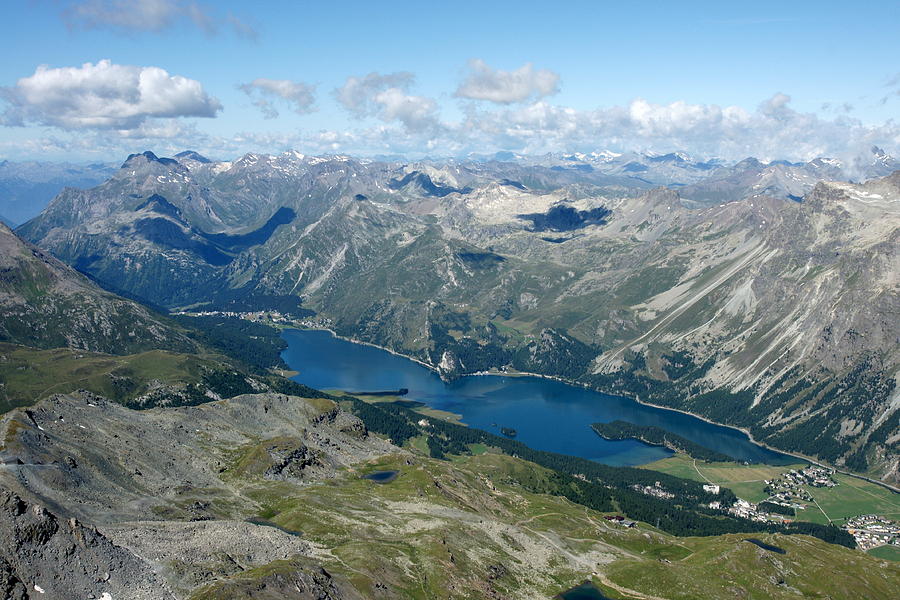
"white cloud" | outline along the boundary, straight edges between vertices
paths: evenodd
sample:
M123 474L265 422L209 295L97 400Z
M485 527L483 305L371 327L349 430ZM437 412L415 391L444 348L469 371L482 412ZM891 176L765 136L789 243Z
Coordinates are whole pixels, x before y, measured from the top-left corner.
M220 18L199 3L187 0L77 0L70 3L63 12L63 18L70 28L91 29L106 29L120 32L141 31L159 32L169 28L180 22L188 22L211 36L217 33L221 25L229 25L237 36L253 39L257 38L257 33L251 25L229 13L226 17Z
M534 153L553 151L595 150L605 148L621 151L647 151L666 152L683 150L699 156L714 156L735 160L750 156L766 159L808 160L819 156L844 157L869 153L871 145L876 144L896 153L900 147L900 126L890 121L880 126L868 126L846 115L828 119L810 113L801 113L790 107L788 95L776 94L751 112L741 107L679 102L658 105L639 98L626 105L583 111L541 102L502 111L470 111L465 122L458 130L465 131L465 146L481 153L495 148Z
M408 90L415 81L415 76L407 71L382 75L374 72L362 77L348 77L344 85L334 90L334 95L338 102L353 115L358 118L374 116L385 122L399 121L407 131L418 132L434 129L440 125L437 116L437 102L430 98L408 94Z
M536 70L530 62L513 71L505 71L492 68L480 59L469 60L470 73L457 89L454 95L458 97L479 100L485 100L500 104L508 104L543 98L558 93L559 74L547 69Z
M276 118L279 114L275 106L267 97L281 99L291 106L293 111L300 115L314 112L315 92L315 86L301 82L295 82L288 80L279 80L263 78L258 78L249 83L237 86L252 98L255 91L260 94L253 104L259 108L267 119Z
M395 88L401 90L408 90L415 80L415 76L408 72L398 72L383 75L373 72L363 77L349 76L343 86L334 90L334 95L338 102L355 116L360 118L374 115L378 110L373 100L376 95L388 89Z
M547 99L508 106L494 106L482 103L463 103L463 117L457 122L441 120L437 100L410 93L416 78L410 73L377 74L349 78L333 95L339 104L360 120L357 127L339 131L294 130L271 133L247 132L231 136L204 136L178 116L214 116L220 108L218 101L207 96L198 82L172 76L154 67L122 67L105 62L68 69L39 68L35 74L0 92L9 105L0 120L8 124L50 125L77 131L71 135L73 152L86 153L84 142L89 139L93 149L116 148L115 158L148 146L176 151L190 146L223 157L247 152L277 152L293 148L309 154L321 153L429 155L446 156L511 150L528 154L600 150L658 152L685 151L699 158L716 156L730 161L752 156L762 159L808 160L821 156L837 157L850 166L860 157L870 161L873 144L896 156L900 153L900 124L894 121L870 126L842 111L818 114L795 111L789 96L780 92L753 107L729 106L683 102L655 103L640 97L625 104L585 110L552 104ZM260 109L273 111L280 102L300 112L313 109L312 86L291 81L258 79L241 87L261 103ZM67 140L53 139L52 145L64 144Z
M419 96L409 95L397 88L390 88L374 96L374 102L381 106L380 117L385 121L400 121L409 131L422 131L437 125L435 114L438 105L432 99Z
M117 65L102 59L96 64L86 63L80 67L51 68L45 65L40 65L32 76L20 79L15 86L0 89L0 95L8 105L2 116L2 123L6 125L25 125L32 124L58 127L64 129L97 129L132 130L145 126L149 119L188 117L214 117L222 107L217 99L208 95L198 81L170 74L161 68Z

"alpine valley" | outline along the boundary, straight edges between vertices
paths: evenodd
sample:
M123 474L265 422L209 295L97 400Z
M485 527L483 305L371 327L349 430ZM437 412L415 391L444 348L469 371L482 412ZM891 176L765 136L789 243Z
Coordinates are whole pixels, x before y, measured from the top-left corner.
M806 163L697 161L679 154L502 155L413 162L288 153L215 161L190 150L165 159L149 151L131 155L106 181L87 189L65 187L39 215L13 230L0 223L0 592L3 598L193 599L486 598L890 598L900 586L900 568L886 556L865 553L850 529L812 518L748 518L739 495L764 477L713 486L700 469L802 476L785 466L745 465L660 429L619 422L593 426L606 437L638 437L676 449L671 469L619 467L528 447L506 426L496 436L402 397L406 390L320 391L291 380L278 325L322 328L416 359L449 381L473 373L536 374L682 411L747 430L759 442L838 469L842 488L894 505L891 486L900 482L900 364L900 164L875 147L870 162L847 167L827 158Z
M309 157L293 152L275 156L249 154L224 163L188 151L166 159L147 152L130 156L108 181L88 190L65 188L40 215L17 229L21 236L108 287L170 309L216 310L240 299L295 297L338 334L383 346L431 365L447 378L483 371L531 372L556 377L744 428L759 442L897 484L900 398L897 384L900 332L900 174L897 161L874 147L869 164L853 166L863 183L849 183L840 162L821 158L808 163L694 161L680 153L655 156L609 153L528 157L507 154L479 159L404 163L337 156Z

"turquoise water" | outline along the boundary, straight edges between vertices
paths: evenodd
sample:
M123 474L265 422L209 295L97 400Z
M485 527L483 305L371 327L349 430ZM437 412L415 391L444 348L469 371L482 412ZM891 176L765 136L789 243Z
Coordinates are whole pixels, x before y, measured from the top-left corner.
M499 435L503 426L517 431L516 439L533 448L582 457L615 466L631 466L644 464L672 455L669 450L632 440L608 441L597 436L589 426L594 422L607 422L619 419L640 425L652 425L672 431L706 447L746 461L788 465L796 460L753 444L745 434L733 429L711 424L689 415L643 405L631 399L601 393L540 377L469 376L445 383L434 372L415 362L374 347L350 342L335 337L327 331L287 330L282 335L289 345L281 356L291 368L300 373L292 379L317 389L361 390L392 390L406 388L410 391L403 399L419 401L435 408L461 414L464 423Z

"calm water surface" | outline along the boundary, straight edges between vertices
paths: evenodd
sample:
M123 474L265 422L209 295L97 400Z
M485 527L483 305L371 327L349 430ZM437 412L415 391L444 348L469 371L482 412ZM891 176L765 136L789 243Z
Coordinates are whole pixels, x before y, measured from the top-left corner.
M334 337L329 331L287 330L282 335L289 345L281 356L291 368L300 373L292 379L318 389L379 391L406 388L410 391L406 398L422 402L432 407L462 415L464 423L499 435L501 426L517 430L516 439L533 448L578 456L616 466L642 465L671 455L669 450L632 440L608 441L597 436L589 426L594 422L607 422L619 419L637 424L662 427L709 448L743 460L773 464L788 464L797 460L752 444L745 434L732 429L710 424L688 415L642 405L631 399L601 393L539 377L469 376L447 383L434 372L415 362L374 347L353 343Z

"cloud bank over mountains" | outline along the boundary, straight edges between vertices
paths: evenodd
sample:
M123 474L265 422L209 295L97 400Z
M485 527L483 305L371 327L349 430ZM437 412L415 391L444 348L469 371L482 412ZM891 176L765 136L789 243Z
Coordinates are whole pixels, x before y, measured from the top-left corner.
M51 68L45 65L39 65L33 75L22 78L12 87L0 88L0 96L6 103L1 122L9 126L42 125L66 130L91 129L137 130L146 124L148 120L187 117L213 118L222 108L220 101L206 93L199 81L176 75L171 75L162 68L116 65L107 60L102 60L95 64L86 63L79 67Z
M272 152L295 149L308 153L392 154L450 156L507 150L530 154L600 150L669 152L679 150L701 157L807 160L820 156L836 157L849 164L876 144L895 154L900 148L900 124L891 120L879 125L866 124L842 112L826 117L793 109L790 96L779 91L753 109L678 101L662 104L638 97L625 104L581 110L550 102L549 97L559 92L560 75L529 63L507 72L474 58L455 90L433 98L416 93L417 77L409 72L353 74L328 95L317 94L317 85L301 81L260 77L237 86L268 119L279 119L281 107L303 117L303 128L264 133L251 131L212 135L203 133L196 118L214 118L226 107L198 81L169 73L160 67L118 65L106 60L75 67L38 67L33 74L0 91L3 126L43 126L52 129L42 140L30 140L31 147L89 149L114 156L133 149L140 139L153 140L156 148L197 147L215 156L249 151ZM349 120L346 129L324 129L316 124L317 101L343 111ZM67 141L66 132L79 131Z

